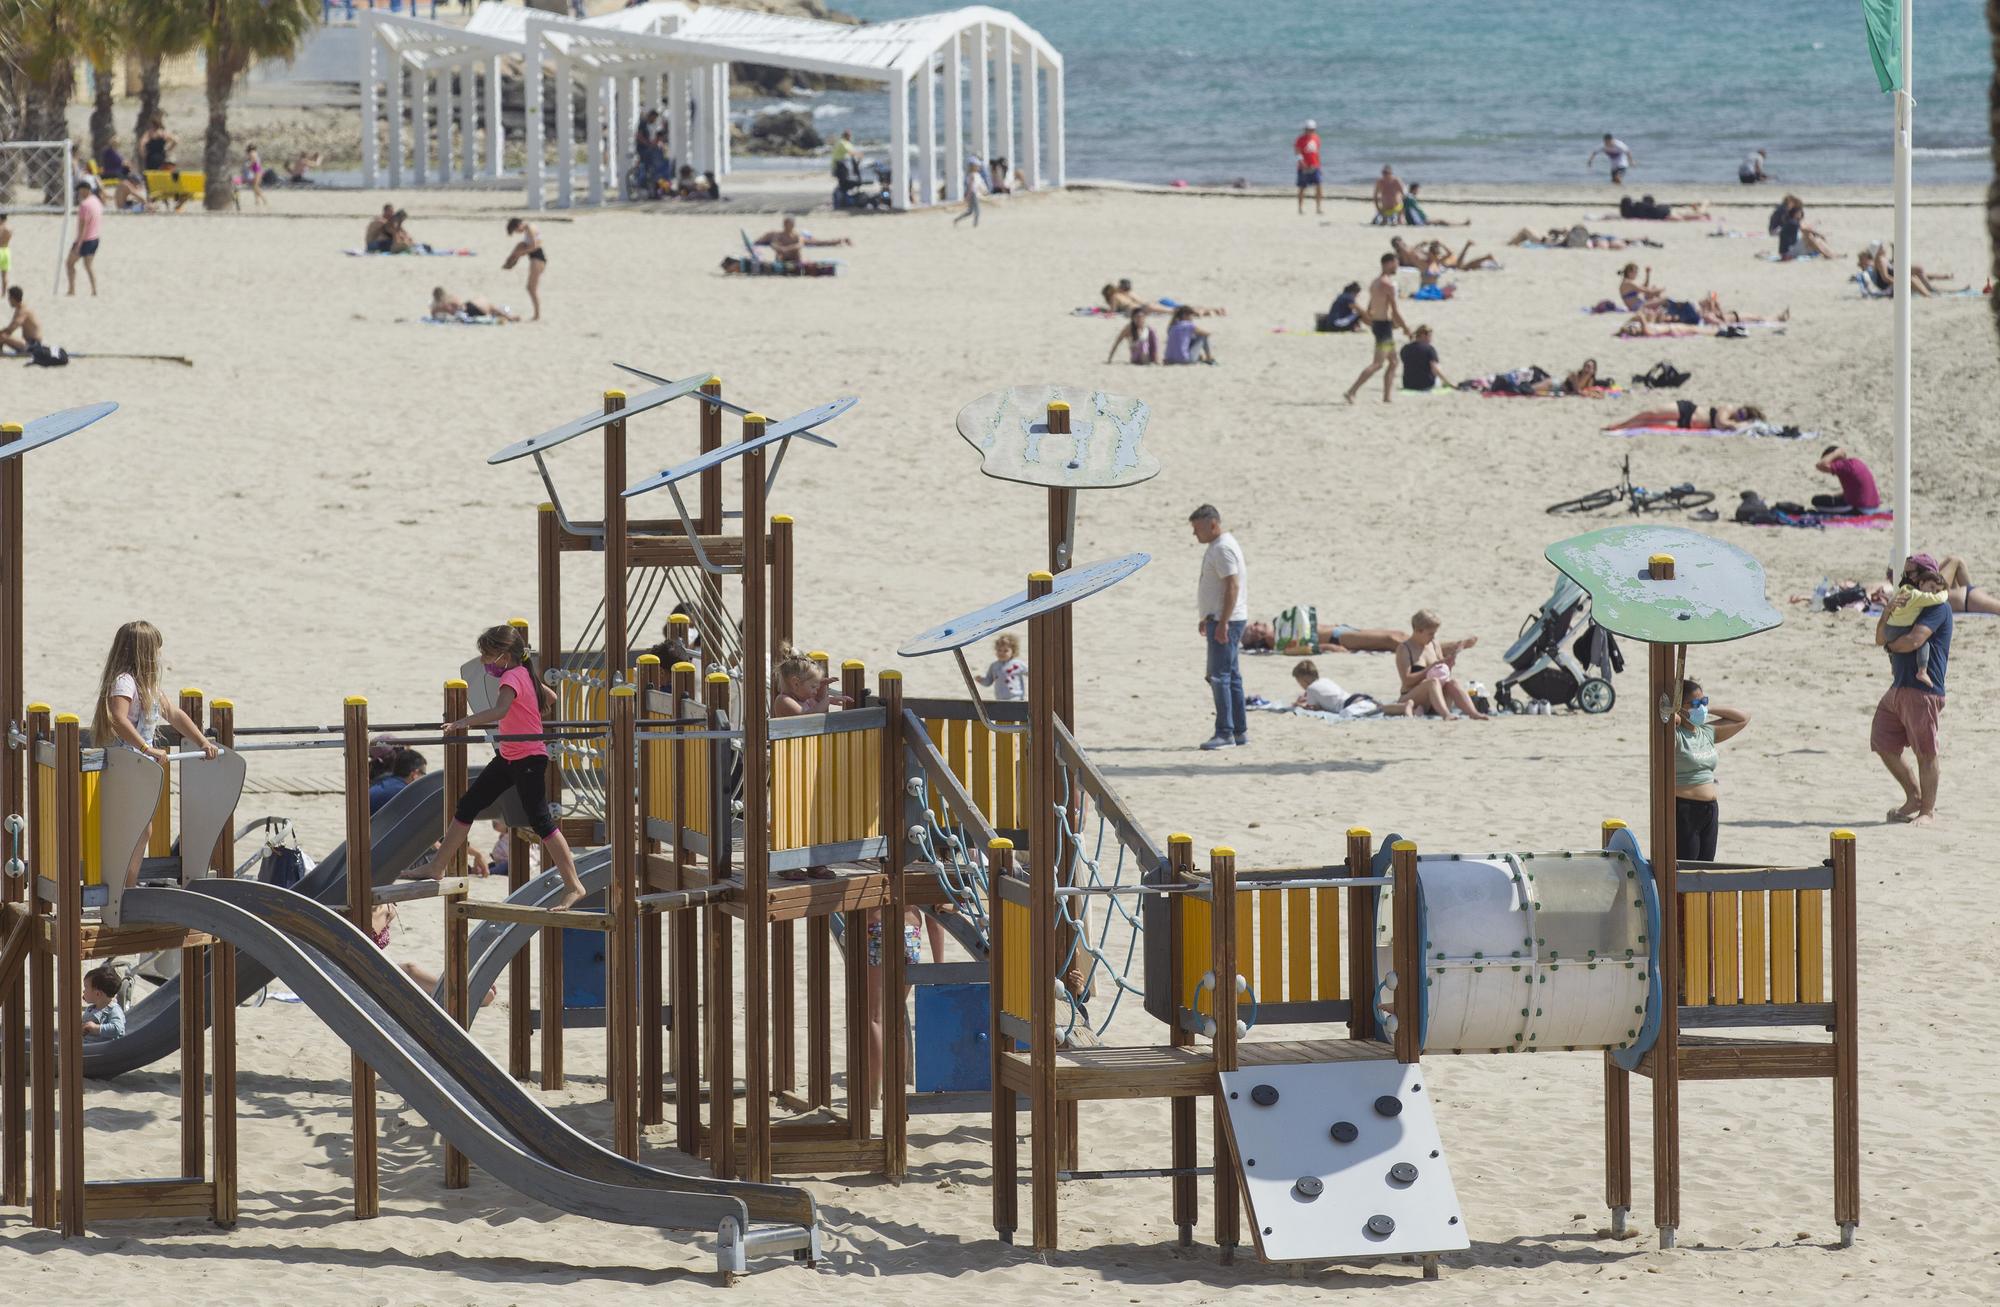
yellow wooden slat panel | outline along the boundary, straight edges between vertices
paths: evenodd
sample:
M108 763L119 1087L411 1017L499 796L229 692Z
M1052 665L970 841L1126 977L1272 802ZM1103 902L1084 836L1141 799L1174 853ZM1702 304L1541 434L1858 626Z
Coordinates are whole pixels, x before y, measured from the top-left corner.
M1807 890L1798 892L1797 913L1797 936L1799 959L1799 1001L1805 1003L1822 1003L1827 1001L1825 977L1825 937L1824 890Z
M1286 973L1284 954L1286 931L1285 915L1289 905L1289 895L1277 892L1250 894L1259 906L1257 965L1254 969L1247 965L1243 966L1245 974L1253 976L1260 1002L1284 1002ZM1247 964L1250 959L1242 958L1239 963Z
M947 759L949 768L962 786L968 782L971 772L970 757L969 722L962 720L954 720L948 723L945 755Z
M1016 798L1019 785L1017 735L1001 733L995 736L996 751L994 773L995 802L993 812L993 822L1001 829L1013 829L1019 827Z
M1177 984L1180 1006L1193 1010L1197 1008L1197 991L1200 977L1209 970L1212 962L1211 907L1206 900L1187 895L1183 899L1181 969Z
M1716 1004L1734 1005L1740 1001L1740 991L1738 965L1740 952L1738 894L1731 892L1722 892L1711 895L1711 984Z
M1000 907L1004 918L1003 926L1002 967L1003 984L1002 1005L1005 1012L1024 1020L1030 1018L1029 957L1030 916L1026 905L1002 899Z
M1769 981L1767 965L1767 927L1766 920L1767 892L1753 891L1741 895L1740 911L1742 999L1746 1003L1763 1003L1769 1001Z
M883 771L883 734L880 730L857 733L863 736L866 761L862 791L858 797L860 817L850 838L867 838L882 834L881 792Z
M1239 890L1236 895L1236 929L1235 952L1237 974L1252 984L1256 983L1255 957L1255 926L1257 893ZM1217 984L1233 984L1235 977L1217 977Z
M793 800L793 779L790 773L790 741L779 741L772 744L771 787L770 840L773 851L793 847L789 841L788 816Z
M993 734L984 724L974 724L970 740L971 774L968 789L973 802L990 823L993 819Z
M946 724L943 719L925 719L924 726L934 748L940 757L946 757L945 740L945 730ZM947 820L948 814L943 799L937 792L937 787L933 784L930 795L930 808L934 816L942 823Z
M1682 915L1683 995L1681 1001L1687 1006L1708 1006L1711 1002L1709 942L1710 895L1703 893L1680 894Z
M1292 1001L1309 1001L1313 996L1311 909L1312 892L1303 890L1284 892L1287 923L1286 958L1287 996Z
M1331 889L1313 891L1317 900L1316 925L1317 947L1316 958L1317 988L1312 997L1321 1002L1341 998L1344 981L1342 970L1342 891Z
M1790 1005L1799 1001L1798 994L1796 891L1772 891L1770 896L1769 915L1771 1002Z

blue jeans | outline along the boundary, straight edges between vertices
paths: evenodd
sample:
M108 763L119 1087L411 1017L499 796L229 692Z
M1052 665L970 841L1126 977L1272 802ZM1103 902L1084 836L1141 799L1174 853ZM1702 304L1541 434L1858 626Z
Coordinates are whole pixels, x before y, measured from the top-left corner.
M1247 622L1238 620L1228 622L1228 638L1225 644L1213 640L1213 626L1203 637L1207 653L1206 677L1213 691L1215 707L1214 735L1233 738L1247 734L1245 692L1239 666L1240 642Z

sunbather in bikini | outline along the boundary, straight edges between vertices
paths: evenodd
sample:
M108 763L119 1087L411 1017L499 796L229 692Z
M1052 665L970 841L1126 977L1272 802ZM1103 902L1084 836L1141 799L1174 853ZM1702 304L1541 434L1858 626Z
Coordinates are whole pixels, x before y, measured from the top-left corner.
M1893 262L1887 247L1880 242L1872 242L1870 247L1857 255L1857 264L1869 276L1871 283L1878 292L1893 294L1896 280ZM1940 293L1932 283L1954 281L1956 276L1947 272L1928 273L1922 265L1912 265L1910 271L1913 291L1920 297L1931 297Z
M1180 307L1189 307L1196 316L1225 316L1226 309L1216 306L1183 305L1180 301L1164 297L1158 300L1148 300L1136 294L1130 279L1122 279L1115 284L1107 283L1101 290L1101 296L1107 308L1116 313L1126 315L1136 309L1142 309L1149 313L1159 313L1170 317Z
M1380 628L1359 628L1337 624L1317 623L1318 652L1392 652L1409 636L1403 631ZM1276 627L1273 622L1252 622L1247 624L1241 640L1241 648L1247 651L1271 651L1283 653L1313 652L1311 647L1305 640L1287 640L1282 650L1275 646Z
M442 321L466 319L491 319L508 323L521 321L519 316L480 297L469 296L462 298L451 297L442 286L434 288L429 314L432 319Z
M1472 255L1472 242L1468 241L1456 254L1440 241L1432 241L1419 248L1433 257L1445 267L1465 271L1495 269L1500 266L1496 257L1490 254Z

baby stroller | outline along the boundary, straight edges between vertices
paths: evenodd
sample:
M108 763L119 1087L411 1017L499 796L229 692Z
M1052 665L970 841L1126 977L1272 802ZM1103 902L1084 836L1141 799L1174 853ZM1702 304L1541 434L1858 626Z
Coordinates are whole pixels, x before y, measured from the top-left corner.
M1609 711L1617 699L1610 677L1624 668L1622 654L1612 636L1588 617L1590 597L1580 585L1564 574L1558 581L1552 596L1524 624L1520 636L1504 655L1511 671L1496 684L1495 698L1504 711L1520 710L1511 692L1517 687L1530 699L1577 708L1592 715ZM1581 628L1573 642L1569 637Z

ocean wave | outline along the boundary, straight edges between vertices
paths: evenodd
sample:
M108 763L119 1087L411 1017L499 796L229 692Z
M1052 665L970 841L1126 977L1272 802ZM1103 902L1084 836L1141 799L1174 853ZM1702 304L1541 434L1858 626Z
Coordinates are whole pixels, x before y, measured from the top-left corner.
M1912 147L1910 153L1914 157L1960 158L1983 157L1991 151L1989 146L1971 146L1969 147Z

